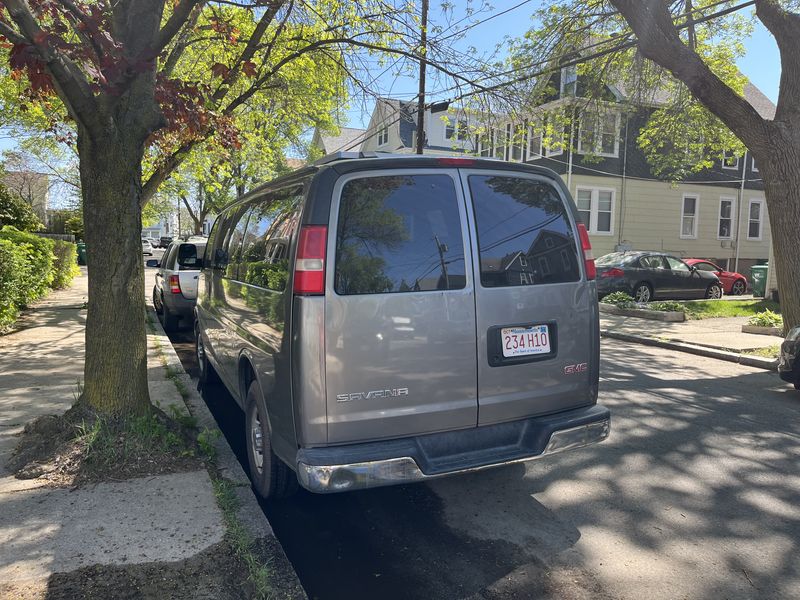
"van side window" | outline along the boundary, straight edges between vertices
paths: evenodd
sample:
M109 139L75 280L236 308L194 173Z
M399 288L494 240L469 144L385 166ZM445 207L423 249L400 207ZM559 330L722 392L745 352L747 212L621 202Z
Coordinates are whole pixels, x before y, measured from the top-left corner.
M462 289L466 284L465 265L460 213L453 179L443 173L368 177L352 180L344 185L340 199L335 256L335 291L341 295L408 292Z
M555 189L549 184L531 179L509 176L473 175L468 178L476 220L480 258L481 284L485 287L523 286L578 281L580 274L576 243L564 204Z
M224 248L227 255L227 264L225 268L225 277L232 279L238 279L238 268L239 264L242 260L242 244L245 234L250 213L247 206L242 206L237 208L231 213L230 232Z
M288 249L291 238L299 224L300 206L303 197L301 188L294 188L285 192L280 192L261 199L253 206L244 239L241 264L239 268L239 279L248 284L276 291L284 291L288 277Z

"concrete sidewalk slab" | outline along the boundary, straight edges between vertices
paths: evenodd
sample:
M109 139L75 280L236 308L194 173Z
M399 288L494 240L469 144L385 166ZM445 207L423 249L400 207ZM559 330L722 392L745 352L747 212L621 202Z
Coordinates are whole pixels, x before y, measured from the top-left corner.
M56 572L65 572L93 564L122 564L185 559L222 540L224 528L208 474L205 470L94 485L74 490L42 488L25 492L0 495L0 581L7 583L43 579Z
M667 323L607 314L602 314L600 321L601 330L611 333L624 334L692 344L736 352L751 350L779 345L782 341L781 337L742 333L740 328L749 321L747 317L718 318L685 321L681 323Z

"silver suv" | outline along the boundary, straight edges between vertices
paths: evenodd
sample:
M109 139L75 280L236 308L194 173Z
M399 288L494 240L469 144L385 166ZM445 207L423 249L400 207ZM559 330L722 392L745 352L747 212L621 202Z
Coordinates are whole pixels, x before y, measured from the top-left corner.
M355 154L335 155L261 187L221 211L209 238L195 314L196 342L202 382L218 376L245 412L248 454L254 487L264 497L286 496L300 485L313 492L336 492L409 482L526 460L600 441L609 436L610 412L597 404L599 371L599 326L593 263L588 236L569 193L556 173L539 167L477 159Z

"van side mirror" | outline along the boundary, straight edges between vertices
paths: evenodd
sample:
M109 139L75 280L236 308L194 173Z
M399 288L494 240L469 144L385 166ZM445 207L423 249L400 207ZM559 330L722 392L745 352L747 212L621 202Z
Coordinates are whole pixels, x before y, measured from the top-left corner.
M151 268L158 268L159 266L159 260L157 259L148 259L145 264L146 264L146 267Z

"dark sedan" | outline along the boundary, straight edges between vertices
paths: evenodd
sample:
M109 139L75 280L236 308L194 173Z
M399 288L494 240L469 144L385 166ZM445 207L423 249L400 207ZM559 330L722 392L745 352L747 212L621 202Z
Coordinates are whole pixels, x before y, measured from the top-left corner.
M622 291L634 297L637 302L646 302L656 299L681 299L718 298L722 297L723 289L719 279L715 274L694 268L678 258L667 254L652 252L616 252L601 257L596 261L598 295L602 297L613 292Z

